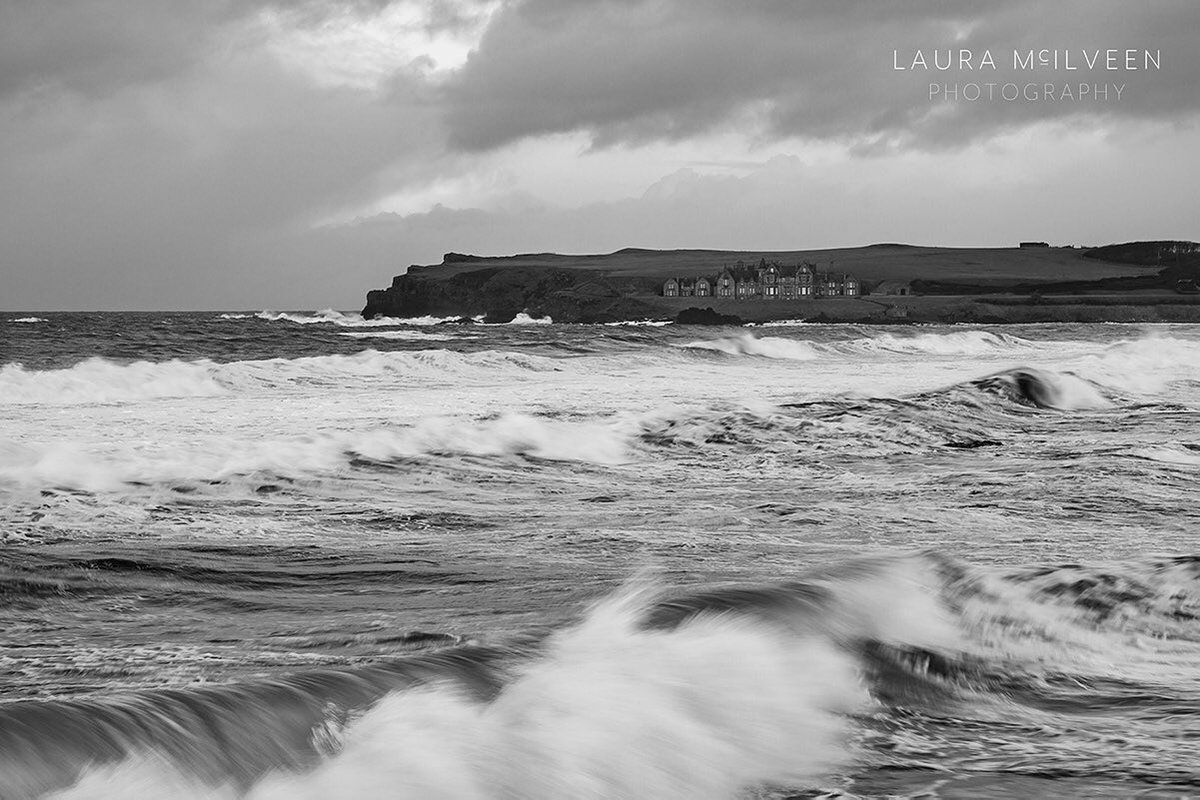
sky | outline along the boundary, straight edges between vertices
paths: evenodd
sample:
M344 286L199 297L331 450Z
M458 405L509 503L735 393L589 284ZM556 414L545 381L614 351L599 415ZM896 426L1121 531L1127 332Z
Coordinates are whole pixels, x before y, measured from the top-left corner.
M1025 239L1086 246L1141 239L1199 239L1200 135L1200 4L1191 0L962 0L824 0L283 0L0 0L0 308L8 310L353 309L411 264L439 263L443 253L609 252L622 248L808 249L888 242L948 246L1010 246Z

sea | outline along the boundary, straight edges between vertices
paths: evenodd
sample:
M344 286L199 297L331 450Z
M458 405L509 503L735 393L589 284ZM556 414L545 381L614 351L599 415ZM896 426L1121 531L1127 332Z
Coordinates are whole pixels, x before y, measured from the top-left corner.
M511 323L379 318L329 310L180 313L0 313L0 798L235 798L658 799L793 798L1178 798L1200 794L1200 325L870 326L779 323L754 327L692 327L652 322L585 327L520 316Z

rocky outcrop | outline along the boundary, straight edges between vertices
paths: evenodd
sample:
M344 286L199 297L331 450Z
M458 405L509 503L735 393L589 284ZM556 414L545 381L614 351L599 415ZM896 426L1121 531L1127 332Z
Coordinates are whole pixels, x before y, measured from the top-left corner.
M738 316L718 313L711 307L700 308L696 307L689 307L679 312L674 319L674 323L682 325L739 326L743 324L743 320Z
M655 312L654 308L628 295L634 287L618 285L597 271L548 267L490 267L467 269L445 276L418 270L396 277L389 289L369 291L363 317L468 316L483 315L488 322L506 322L522 312L535 317L549 316L557 322L606 322L647 317ZM448 253L446 263L461 266L474 257Z

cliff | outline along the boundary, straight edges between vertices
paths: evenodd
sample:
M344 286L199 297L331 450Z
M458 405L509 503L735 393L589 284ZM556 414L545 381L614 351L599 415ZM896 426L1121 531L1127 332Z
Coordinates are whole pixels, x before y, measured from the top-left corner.
M1073 248L937 248L890 244L828 250L780 251L651 250L631 249L596 255L532 254L492 257L447 253L440 265L412 266L387 289L369 291L363 316L484 316L488 321L505 322L521 312L565 322L602 322L652 318L673 318L687 306L712 305L719 313L731 313L750 321L795 318L834 321L1000 321L1015 314L1014 305L1027 305L1020 297L982 310L983 296L1030 295L1037 309L1026 308L1019 316L1061 320L1075 306L1131 305L1148 309L1163 305L1165 299L1129 298L1130 293L1151 291L1176 297L1173 290L1185 271L1191 274L1197 248L1190 243L1147 242L1084 250ZM792 302L661 297L661 286L666 277L714 274L723 266L740 261L756 264L761 259L783 263L812 262L820 269L855 274L866 287L883 280L910 282L918 294L956 297L868 297L858 300L838 298ZM1084 295L1108 294L1108 299L1092 297L1084 303L1040 304L1041 294Z
M645 318L654 314L656 309L636 297L652 291L652 286L636 280L615 281L594 270L561 268L548 266L488 267L430 275L415 271L395 277L389 289L369 291L363 316L369 318L376 316L409 317L426 315L445 316L484 316L487 321L507 322L521 312L537 317L549 316L559 322L603 322ZM453 265L453 254L449 254L446 261Z

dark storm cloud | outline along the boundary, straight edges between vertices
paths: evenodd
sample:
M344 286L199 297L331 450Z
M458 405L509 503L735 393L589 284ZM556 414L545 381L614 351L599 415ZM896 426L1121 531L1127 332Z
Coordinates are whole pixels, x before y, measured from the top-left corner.
M449 90L447 114L453 143L467 149L485 149L528 136L571 131L588 131L598 145L680 139L754 118L759 128L745 133L773 138L796 135L866 144L953 145L1040 120L1074 116L1178 118L1196 113L1200 100L1193 83L1200 70L1200 52L1191 40L1200 23L1200 4L1179 0L1163 2L956 3L936 2L720 2L716 0L533 0L505 8L489 28L479 48ZM1088 80L1128 82L1123 100L1100 105L1034 102L930 104L928 82L1009 79L1014 48L1151 48L1163 51L1163 70L1140 74L1091 72ZM966 47L979 53L990 47L1001 68L993 74L896 72L892 52ZM1080 81L1079 72L1015 76L1020 80Z
M316 27L329 18L341 14L369 16L389 6L390 0L155 0L8 0L0 5L0 102L9 94L31 90L65 90L88 94L102 93L140 83L168 79L192 67L215 48L227 47L230 28L266 10L286 14L296 26ZM459 28L472 20L470 5L446 0L434 0L429 26L430 31Z
M440 137L425 87L416 79L397 77L387 98L352 89L321 87L265 52L252 16L266 8L285 14L290 25L318 24L329 15L370 14L377 9L364 3L216 4L131 0L80 4L20 3L3 5L3 91L0 95L0 270L6 276L1 294L9 304L41 308L82 307L103 308L208 307L228 304L233 284L265 297L293 290L293 265L275 254L290 252L285 244L323 214L372 199L388 189L377 182L390 177L401 184L434 170Z
M202 3L179 0L97 0L85 2L38 2L34 0L14 0L0 5L0 97L31 89L63 89L85 93L101 92L132 83L161 79L188 67L209 42L212 31L236 15L235 4L218 0Z

